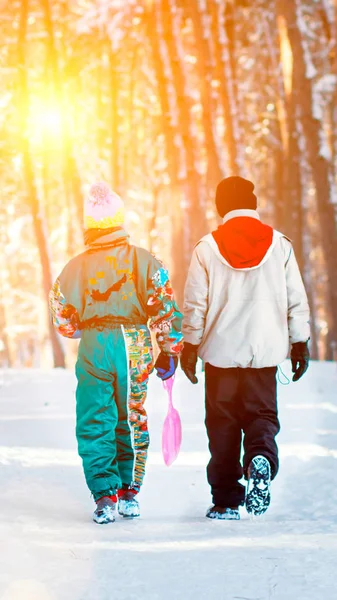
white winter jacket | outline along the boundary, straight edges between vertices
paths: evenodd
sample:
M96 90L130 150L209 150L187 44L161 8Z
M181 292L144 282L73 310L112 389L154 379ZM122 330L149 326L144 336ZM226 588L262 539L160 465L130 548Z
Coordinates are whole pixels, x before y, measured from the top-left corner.
M309 308L306 294L291 242L282 234L261 223L258 213L253 210L236 210L227 214L222 225L217 231L204 237L197 245L194 250L185 289L183 332L185 341L199 346L199 356L206 362L218 367L248 367L259 368L279 365L287 356L290 343L307 341L310 335L309 322Z

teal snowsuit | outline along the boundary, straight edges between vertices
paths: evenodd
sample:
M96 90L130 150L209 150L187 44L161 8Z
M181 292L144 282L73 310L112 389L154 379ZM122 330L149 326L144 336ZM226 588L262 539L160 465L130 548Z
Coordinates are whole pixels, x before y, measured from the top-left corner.
M129 238L124 229L117 228L103 232L92 230L87 251L77 256L68 263L55 283L50 295L50 306L54 324L60 334L66 337L81 338L76 369L78 383L76 395L77 424L76 429L79 453L82 459L87 484L96 500L104 495L111 496L124 485L139 491L143 481L149 441L146 412L144 407L149 376L153 370L153 351L149 327L156 331L157 342L161 350L168 354L179 354L182 348L181 315L175 302L167 271L160 262L147 251L130 244Z

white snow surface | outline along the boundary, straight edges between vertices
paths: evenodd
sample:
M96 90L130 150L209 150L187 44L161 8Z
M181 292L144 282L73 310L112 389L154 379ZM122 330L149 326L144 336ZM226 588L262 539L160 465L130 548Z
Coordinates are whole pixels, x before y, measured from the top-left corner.
M85 484L76 450L74 408L75 377L71 371L0 371L0 469L1 473L0 554L0 600L176 600L322 600L335 600L337 596L336 573L337 554L337 363L312 363L306 376L299 383L279 388L279 405L282 431L279 437L281 469L272 489L272 505L264 517L251 522L244 509L239 522L210 521L203 516L211 501L204 470L208 459L207 441L204 428L203 375L198 386L191 386L180 371L175 382L174 398L183 422L183 441L181 453L175 464L168 468L163 464L161 453L161 430L168 402L160 382L153 376L147 404L152 442L145 486L140 495L142 518L137 521L118 520L115 524L100 526L91 521L93 504ZM287 362L282 369L289 374L290 367Z

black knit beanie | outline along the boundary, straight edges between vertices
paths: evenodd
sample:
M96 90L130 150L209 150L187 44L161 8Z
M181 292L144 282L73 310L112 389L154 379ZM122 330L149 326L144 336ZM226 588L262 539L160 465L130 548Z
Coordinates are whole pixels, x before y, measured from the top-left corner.
M223 218L229 211L240 209L251 209L256 210L257 206L257 199L254 193L253 194L254 187L253 183L245 179L238 176L232 176L222 180L217 187L216 194L216 205L219 215Z

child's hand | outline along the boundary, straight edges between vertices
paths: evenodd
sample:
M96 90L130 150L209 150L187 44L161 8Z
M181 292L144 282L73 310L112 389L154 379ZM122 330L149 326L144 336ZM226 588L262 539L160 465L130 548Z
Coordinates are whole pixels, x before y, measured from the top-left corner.
M175 373L176 369L178 365L178 357L160 352L160 353L155 364L155 368L157 371L157 376L163 381L164 381L172 377Z

